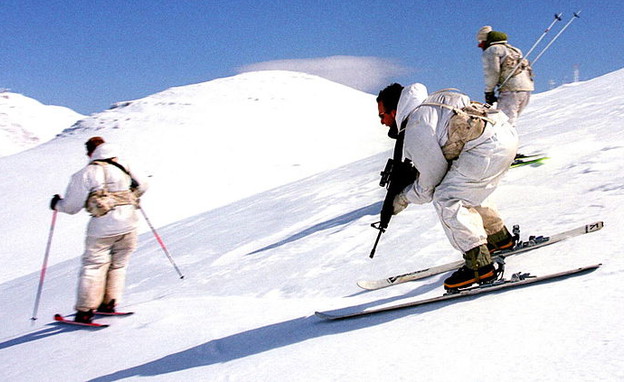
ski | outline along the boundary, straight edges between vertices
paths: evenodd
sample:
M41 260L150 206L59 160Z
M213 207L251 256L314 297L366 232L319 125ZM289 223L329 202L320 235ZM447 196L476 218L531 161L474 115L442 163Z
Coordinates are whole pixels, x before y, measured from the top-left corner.
M60 314L55 314L54 317L54 321L57 323L79 326L93 328L105 328L109 326L108 324L102 324L93 322L89 323L76 322L76 321L71 320L67 319Z
M541 153L525 154L517 153L515 157L516 161L518 159L525 160L531 158L535 158L547 156L545 153Z
M603 228L604 224L602 221L599 221L547 237L541 236L531 236L528 241L519 241L513 249L509 250L501 251L492 256L494 260L499 257L506 257L527 252L539 248L573 237L597 231ZM389 277L384 279L376 280L362 280L357 282L358 287L368 290L375 290L404 283L418 280L439 274L455 270L464 265L464 260L459 260L454 262L423 269L408 273Z
M96 311L95 310L94 315L99 316L128 316L134 314L134 312L104 312Z
M528 165L538 165L542 164L542 162L550 158L546 156L527 156L525 157L519 158L514 160L510 167L515 168Z
M491 284L486 284L473 287L453 293L449 293L436 297L424 299L393 305L365 310L348 311L354 307L322 312L316 311L315 315L320 318L326 320L339 320L364 316L379 313L421 306L446 301L459 299L502 290L507 289L522 287L543 282L552 281L591 272L599 268L603 264L596 264L556 273L540 276L532 276L526 273L517 273L513 275L511 279L505 279L497 281Z

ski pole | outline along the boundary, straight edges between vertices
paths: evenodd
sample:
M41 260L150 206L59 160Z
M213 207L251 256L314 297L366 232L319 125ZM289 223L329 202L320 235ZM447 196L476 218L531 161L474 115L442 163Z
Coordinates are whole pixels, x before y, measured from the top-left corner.
M42 267L40 274L40 278L35 301L33 312L31 319L33 322L37 319L37 315L40 299L42 293L43 283L45 278L51 245L57 214L56 210L53 211L51 224L43 262Z
M515 72L521 64L523 58L527 58L548 33L556 23L562 20L562 13L554 14L554 19L550 25L546 29L529 50L518 62L511 72L508 75L498 88L502 88L505 85Z
M576 12L575 12L570 20L559 32L547 45L538 55L532 63L533 64L535 64L538 60L552 44L568 27L576 18L580 18L579 13L580 15L580 10Z
M560 14L555 14L554 17L555 18L551 24L549 26L542 34L526 54L525 58L529 56L546 35L557 22L562 21L562 13L558 13Z
M152 231L155 237L158 242L171 263L180 277L180 279L184 279L184 276L180 271L169 252L160 236L145 213L143 208L139 207L140 210L148 225Z

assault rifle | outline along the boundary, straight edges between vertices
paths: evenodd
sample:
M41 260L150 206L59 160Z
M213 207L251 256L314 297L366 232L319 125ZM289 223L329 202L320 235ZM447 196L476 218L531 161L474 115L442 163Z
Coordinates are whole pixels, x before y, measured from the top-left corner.
M380 221L370 225L379 231L375 242L369 257L373 258L382 233L384 233L388 226L393 214L393 202L396 196L403 191L406 187L414 182L417 176L418 172L409 160L401 161L400 155L402 152L402 142L403 134L397 138L397 146L401 146L399 151L395 145L395 154L393 158L388 159L385 167L381 174L380 186L386 188L387 192L382 207L380 215Z

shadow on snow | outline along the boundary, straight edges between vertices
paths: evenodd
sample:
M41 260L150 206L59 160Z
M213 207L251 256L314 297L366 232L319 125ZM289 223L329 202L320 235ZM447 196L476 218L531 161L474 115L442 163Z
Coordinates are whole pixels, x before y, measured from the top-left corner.
M422 308L390 312L338 322L324 321L315 316L301 317L235 334L219 339L215 339L189 349L165 356L159 359L147 363L99 377L91 380L91 382L109 382L137 376L157 376L189 369L223 363L303 342L308 340L325 336L343 333L383 324L412 314L422 314L449 306L458 301L449 301ZM397 296L374 301L349 308L354 310L365 309L398 300L416 296L439 285L439 281L435 281L434 285L424 285L405 295ZM473 296L462 300L467 301L480 296Z
M284 245L301 239L320 231L347 224L365 216L376 215L380 212L383 202L377 202L332 219L315 225L293 235L285 239L249 253L246 255L251 255L279 247Z
M54 335L76 331L81 330L96 330L99 328L88 328L77 326L70 326L63 324L49 323L46 328L33 332L28 333L19 337L0 343L0 350L14 346L26 343L43 339Z

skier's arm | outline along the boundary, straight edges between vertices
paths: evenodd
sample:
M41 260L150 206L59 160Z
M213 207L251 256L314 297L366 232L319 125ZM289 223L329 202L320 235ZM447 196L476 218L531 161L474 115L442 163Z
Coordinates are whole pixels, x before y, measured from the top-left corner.
M484 81L485 85L484 92L486 93L495 91L498 84L500 78L501 62L501 57L505 53L500 51L504 47L498 46L491 46L483 52L482 57L483 68L484 74Z
M149 184L146 179L143 175L142 173L133 171L129 169L128 168L130 176L138 183L138 188L139 189L135 190L138 196L140 196L144 194L147 190L149 188Z
M427 107L420 110L412 116L407 128L404 146L404 154L406 158L411 160L415 168L418 170L419 174L414 183L406 188L403 192L410 203L421 204L431 202L435 188L443 179L448 169L448 162L444 157L435 132L439 115L434 108Z
M89 179L87 173L90 171L81 171L73 175L67 187L64 197L57 202L55 208L57 211L71 214L76 214L83 208L91 190Z

